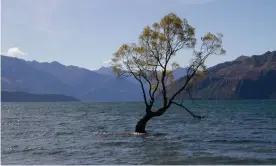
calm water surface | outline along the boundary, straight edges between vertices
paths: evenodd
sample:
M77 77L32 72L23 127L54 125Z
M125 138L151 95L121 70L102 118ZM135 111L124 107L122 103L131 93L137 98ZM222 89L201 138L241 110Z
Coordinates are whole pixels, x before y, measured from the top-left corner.
M276 100L253 100L251 101L197 101L198 106L188 102L187 106L198 114L208 116L199 122L195 120L181 108L173 107L162 117L157 117L150 121L147 128L149 133L146 137L133 134L135 123L144 114L143 103L2 103L1 110L1 156L2 164L276 164Z

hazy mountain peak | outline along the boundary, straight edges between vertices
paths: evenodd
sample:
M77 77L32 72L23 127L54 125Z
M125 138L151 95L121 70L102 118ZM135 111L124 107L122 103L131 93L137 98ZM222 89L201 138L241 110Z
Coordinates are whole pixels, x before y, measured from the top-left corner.
M111 66L107 67L103 66L101 67L97 70L94 71L100 74L114 75L113 70L112 72L112 67Z
M49 64L61 65L62 65L62 64L56 61L53 61Z
M240 56L233 61L242 61L250 57L243 55L241 56Z

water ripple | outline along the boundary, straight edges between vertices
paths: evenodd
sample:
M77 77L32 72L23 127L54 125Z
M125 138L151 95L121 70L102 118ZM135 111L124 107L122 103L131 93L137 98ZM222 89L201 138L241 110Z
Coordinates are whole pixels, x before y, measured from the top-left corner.
M276 129L275 112L276 104L275 100L258 102L254 101L198 101L199 107L188 103L188 107L198 114L208 116L200 121L196 121L188 114L177 107L170 109L164 116L153 118L147 125L148 134L140 134L133 132L136 123L144 114L144 108L143 103L34 103L10 104L2 103L1 116L2 164L9 164L61 165L80 164L90 165L99 164L166 164L170 165L179 164L276 164Z

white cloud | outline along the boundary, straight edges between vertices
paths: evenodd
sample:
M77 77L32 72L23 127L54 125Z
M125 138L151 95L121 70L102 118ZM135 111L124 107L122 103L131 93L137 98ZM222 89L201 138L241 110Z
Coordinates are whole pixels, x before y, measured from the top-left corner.
M7 52L3 53L3 55L14 57L23 56L23 55L27 55L28 54L23 52L17 47L11 47L13 48L9 48Z
M106 64L111 64L112 61L111 60L107 60L102 63Z

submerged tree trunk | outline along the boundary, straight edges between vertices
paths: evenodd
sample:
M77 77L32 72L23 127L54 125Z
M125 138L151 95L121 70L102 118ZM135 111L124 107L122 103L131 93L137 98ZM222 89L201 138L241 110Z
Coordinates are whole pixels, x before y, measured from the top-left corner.
M147 122L153 117L153 116L148 113L142 118L142 119L138 121L137 126L136 124L135 132L140 133L146 133L145 129L146 127Z

